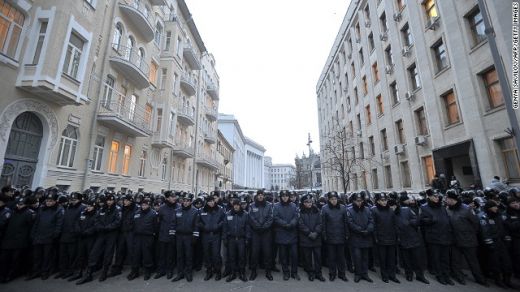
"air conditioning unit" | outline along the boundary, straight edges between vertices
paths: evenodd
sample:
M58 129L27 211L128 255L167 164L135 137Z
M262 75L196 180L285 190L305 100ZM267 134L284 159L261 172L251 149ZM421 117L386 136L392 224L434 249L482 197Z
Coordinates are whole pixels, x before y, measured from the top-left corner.
M426 137L424 136L416 136L415 139L415 144L418 145L425 145L426 143Z
M431 30L435 30L438 25L438 23L439 17L431 17L428 21L426 25L426 28Z
M402 17L402 13L400 12L396 12L398 13L394 13L393 17L396 22L397 22L401 21Z
M397 144L399 145L394 145L394 152L397 156L399 154L403 154L405 151L405 146L402 144Z
M384 33L380 34L380 40L382 41L386 41L388 38L388 34L386 30Z
M385 73L388 74L392 74L394 69L394 64L390 64L392 65L387 65L385 68Z
M402 50L402 56L409 56L410 54L410 48L409 46L405 46Z
M413 93L409 91L408 90L405 94L405 99L409 101L413 100L415 97L414 93Z
M370 20L366 20L365 25L365 27L369 28L371 25L371 24Z

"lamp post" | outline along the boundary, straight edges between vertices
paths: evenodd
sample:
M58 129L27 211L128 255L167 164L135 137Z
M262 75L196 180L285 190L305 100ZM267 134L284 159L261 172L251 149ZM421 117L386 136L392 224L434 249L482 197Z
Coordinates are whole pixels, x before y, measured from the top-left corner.
M313 182L312 179L312 156L311 145L312 141L309 132L308 137L308 141L307 145L309 148L309 154L310 166L309 164L310 172L310 189L312 193Z

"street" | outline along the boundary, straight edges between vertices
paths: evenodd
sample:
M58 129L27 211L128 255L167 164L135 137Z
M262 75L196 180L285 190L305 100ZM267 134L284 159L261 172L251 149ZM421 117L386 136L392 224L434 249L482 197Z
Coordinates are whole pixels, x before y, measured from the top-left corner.
M39 279L28 281L20 278L6 285L0 285L0 291L19 292L29 292L33 291L44 292L49 292L73 290L77 292L116 291L144 291L148 292L163 291L232 291L236 292L267 291L315 291L319 289L321 292L328 291L382 291L389 292L398 291L402 292L415 291L427 292L448 291L468 292L487 291L505 291L493 285L488 288L478 285L467 278L467 285L444 286L435 281L431 275L426 276L431 282L430 286L416 281L408 282L401 276L397 276L401 284L390 283L386 284L382 282L379 275L371 272L370 277L374 280L374 284L363 281L354 284L352 274L346 273L350 281L346 283L339 280L332 282L327 281L323 283L317 281L309 282L305 274L300 271L301 281L297 281L293 279L283 282L281 273L274 273L274 281L270 282L265 279L263 271L259 271L259 277L254 281L243 282L238 280L228 283L222 280L216 283L213 279L209 281L203 281L203 272L196 272L192 283L188 283L184 280L174 283L164 278L156 280L143 281L142 276L130 282L125 278L129 272L126 268L122 275L107 280L101 283L96 279L99 273L95 273L95 281L79 286L67 281L50 279L45 281ZM325 269L324 276L328 277Z

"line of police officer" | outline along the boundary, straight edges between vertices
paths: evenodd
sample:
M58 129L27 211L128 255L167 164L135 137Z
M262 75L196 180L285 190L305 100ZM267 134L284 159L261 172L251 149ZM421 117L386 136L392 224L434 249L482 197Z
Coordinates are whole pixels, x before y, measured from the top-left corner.
M275 264L277 256L281 264L284 280L299 279L298 264L302 265L310 280L325 281L321 269L325 264L329 269L329 281L337 279L347 282L346 269L355 274L354 281L373 281L367 274L378 263L382 281L398 283L398 263L404 269L406 280L429 283L424 274L426 267L439 283L453 285L452 278L465 285L465 276L462 270L464 260L477 283L488 287L485 275L493 278L499 287L513 287L511 280L513 270L518 277L520 260L520 194L515 190L500 193L488 188L484 191L459 193L451 188L445 195L431 189L420 193L420 203L404 191L400 193L370 193L366 191L339 196L335 191L320 197L313 193L305 194L298 200L298 194L284 190L276 197L259 189L252 200L248 194L241 197L236 193L211 192L195 199L192 193L168 191L159 196L151 194L115 194L109 191L63 194L56 188L16 191L10 188L3 188L0 197L0 281L8 282L26 271L28 280L40 277L45 280L56 270L56 277L83 284L92 281L94 272L100 270L99 282L120 274L126 262L132 267L127 280L138 278L141 267L147 281L155 268L155 280L164 276L173 281L184 279L191 283L194 270L204 265L206 269L204 280L225 278L228 282L238 278L247 282L246 265L248 261L251 272L248 280L256 280L258 268L264 268L267 280L274 280L271 271L278 271ZM23 269L26 262L33 262L30 270ZM223 275L222 253L225 257Z

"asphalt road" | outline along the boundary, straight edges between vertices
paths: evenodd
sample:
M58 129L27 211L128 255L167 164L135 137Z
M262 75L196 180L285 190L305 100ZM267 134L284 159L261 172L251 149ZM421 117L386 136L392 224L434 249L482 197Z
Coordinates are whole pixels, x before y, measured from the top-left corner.
M416 281L408 282L398 274L401 284L382 282L378 274L370 273L370 277L374 280L374 284L366 282L353 283L353 274L347 273L350 282L345 282L338 280L331 282L308 281L305 272L300 272L301 281L293 280L283 281L281 273L273 273L274 281L268 281L265 277L263 271L259 269L259 275L255 281L242 282L238 279L227 284L223 279L218 282L213 280L203 281L204 271L196 272L193 282L189 283L184 280L174 283L164 277L157 280L144 281L142 276L132 281L128 281L126 277L129 272L126 268L122 275L108 279L104 282L98 282L97 278L100 272L94 274L94 281L80 286L64 280L49 279L45 281L38 279L27 281L20 278L8 284L0 284L0 291L11 292L27 292L36 291L41 292L72 291L76 292L117 291L144 291L148 292L165 291L231 291L236 292L267 291L302 291L332 291L336 292L343 291L381 291L390 292L394 291L404 292L411 291L429 292L448 291L459 292L498 291L514 291L510 290L503 290L492 284L490 288L483 287L473 282L471 278L467 280L467 285L444 286L435 281L431 275L426 275L432 284L428 285ZM325 268L323 275L327 275Z

